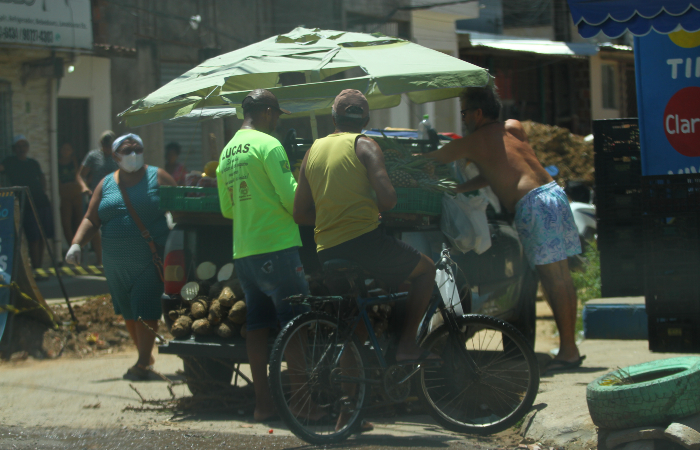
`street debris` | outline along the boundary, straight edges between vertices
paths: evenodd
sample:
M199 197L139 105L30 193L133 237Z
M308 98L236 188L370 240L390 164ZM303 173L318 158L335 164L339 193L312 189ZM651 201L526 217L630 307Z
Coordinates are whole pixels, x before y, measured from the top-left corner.
M56 329L47 329L43 334L43 342L36 344L41 346L40 352L44 357L53 358L64 356L82 358L115 352L129 348L133 345L124 320L121 316L115 314L110 295L100 295L73 306L78 323L72 322L68 309L61 305L53 306L56 322L62 324ZM164 335L168 331L163 323L159 321L159 332Z
M595 178L593 142L586 142L582 136L572 134L568 129L555 126L542 124L525 120L522 124L528 137L529 142L535 152L540 163L545 167L551 165L557 166L559 173L555 178L563 187L569 180L581 180L592 184Z

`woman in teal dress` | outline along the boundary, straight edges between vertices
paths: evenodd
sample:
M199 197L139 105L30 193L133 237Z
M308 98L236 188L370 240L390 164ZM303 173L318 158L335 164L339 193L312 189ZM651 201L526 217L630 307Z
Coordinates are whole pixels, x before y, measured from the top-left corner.
M176 186L176 182L165 170L144 164L142 139L134 134L128 134L114 140L112 156L119 166L119 170L106 176L95 189L86 214L78 228L66 257L66 262L80 264L81 247L90 241L101 227L103 251L103 264L115 311L124 317L127 329L138 350L138 362L127 371L126 378L147 379L154 361L152 354L155 336L137 319L142 318L147 326L156 331L161 314L160 297L163 291L163 283L154 264L150 248L125 205L118 182L124 187L136 212L158 247L163 248L169 231L164 214L159 208L159 185Z

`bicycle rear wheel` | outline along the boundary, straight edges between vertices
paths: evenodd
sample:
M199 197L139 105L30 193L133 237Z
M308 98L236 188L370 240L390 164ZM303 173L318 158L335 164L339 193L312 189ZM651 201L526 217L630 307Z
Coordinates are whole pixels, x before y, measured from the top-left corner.
M320 445L338 442L347 438L360 426L362 409L365 405L369 390L366 384L366 363L358 339L353 335L346 345L336 319L329 315L316 312L310 312L297 317L284 328L275 341L270 359L270 386L273 399L284 422L296 436L312 444ZM336 424L342 411L349 420L337 431ZM320 411L326 415L318 421L306 417ZM345 353L341 359L342 368L336 364L337 357L343 348Z
M447 429L461 433L490 434L501 431L513 425L529 411L535 399L539 384L539 368L534 352L525 339L514 327L496 318L480 315L467 315L457 318L458 330L454 330L446 323L425 338L422 347L441 357L444 363L438 367L423 367L420 374L421 395L435 420Z

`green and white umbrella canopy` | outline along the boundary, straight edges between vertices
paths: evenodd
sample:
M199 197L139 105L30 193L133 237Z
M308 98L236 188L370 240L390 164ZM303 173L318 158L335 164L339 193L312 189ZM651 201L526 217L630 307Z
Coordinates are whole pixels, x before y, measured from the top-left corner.
M193 110L205 111L212 107L233 114L250 91L257 88L267 88L277 96L281 107L292 112L292 117L329 113L335 97L343 89L358 89L366 95L371 109L389 108L399 104L404 93L415 103L423 103L456 97L464 87L484 86L492 82L492 78L485 69L437 51L401 39L380 35L305 28L299 27L287 34L282 34L208 60L187 72L144 98L134 101L131 107L120 114L128 126L134 127L193 114ZM305 84L281 86L280 74L299 73L304 75ZM352 69L351 73L363 75L342 79L327 79Z

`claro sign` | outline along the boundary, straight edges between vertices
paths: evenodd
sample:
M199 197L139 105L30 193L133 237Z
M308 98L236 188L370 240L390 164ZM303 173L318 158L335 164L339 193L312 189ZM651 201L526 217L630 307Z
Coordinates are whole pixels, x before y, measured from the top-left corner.
M90 0L0 0L0 43L12 43L46 47L74 48L91 49L93 45Z
M682 30L666 35L651 32L645 36L635 38L635 59L637 78L637 91L639 115L640 137L642 149L642 170L644 175L657 175L691 173L700 173L700 32L689 33Z

